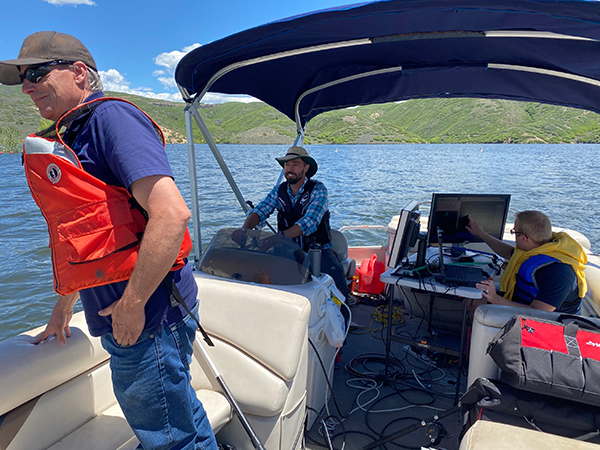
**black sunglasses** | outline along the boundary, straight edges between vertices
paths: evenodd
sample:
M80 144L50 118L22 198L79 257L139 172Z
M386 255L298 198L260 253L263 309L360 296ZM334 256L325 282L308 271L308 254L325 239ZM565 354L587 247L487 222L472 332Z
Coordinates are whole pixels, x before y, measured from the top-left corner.
M511 229L510 232L511 235L517 235L515 236L522 235L526 237L528 236L525 233L514 230L516 229Z
M19 75L22 84L26 79L33 83L37 83L52 70L51 66L60 65L72 65L74 61L56 60L47 63L36 65L32 65L27 68L24 73Z

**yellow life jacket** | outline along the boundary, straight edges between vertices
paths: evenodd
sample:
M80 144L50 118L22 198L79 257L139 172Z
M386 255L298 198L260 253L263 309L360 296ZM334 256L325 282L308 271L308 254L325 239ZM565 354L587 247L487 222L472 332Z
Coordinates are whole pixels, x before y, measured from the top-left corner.
M552 233L552 237L551 241L547 243L528 251L526 251L516 248L501 278L500 290L505 292L504 296L508 299L512 300L517 279L517 274L522 264L529 258L535 255L546 255L556 259L563 263L568 264L573 268L577 278L579 297L583 298L587 291L587 284L584 270L587 262L587 256L581 246L572 238L567 233L561 232L559 233Z

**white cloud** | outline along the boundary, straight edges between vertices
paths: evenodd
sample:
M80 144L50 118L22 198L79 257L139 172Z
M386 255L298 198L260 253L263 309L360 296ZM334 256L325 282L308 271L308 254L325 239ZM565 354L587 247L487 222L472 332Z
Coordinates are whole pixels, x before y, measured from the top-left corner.
M246 103L256 102L261 101L253 97L246 95L235 95L215 93L211 93L209 92L203 97L202 102L205 103L218 104L228 102L239 102Z
M159 54L154 60L155 64L163 68L154 70L153 74L163 86L166 90L172 92L159 93L155 93L151 88L143 87L132 88L130 83L117 69L111 69L99 72L105 91L122 92L152 98L171 101L182 102L182 97L178 90L174 77L174 72L177 65L182 58L189 52L201 46L198 44L194 44L186 47L181 51L176 50ZM234 101L246 103L260 101L255 98L245 95L231 95L215 93L207 93L202 100L205 103L217 103L217 104ZM65 2L69 0L45 0L48 1L61 1Z
M110 69L107 71L99 71L100 76L105 90L114 91L124 92L123 89L129 89L130 83L126 81L124 77L115 69Z
M176 88L176 84L174 78L173 78L176 67L180 60L189 52L201 46L200 44L196 43L186 47L182 51L176 50L169 52L165 52L160 54L154 58L155 64L159 66L164 67L167 71L157 70L152 74L158 78L158 80L166 89L172 89ZM169 75L169 77L161 76L163 75Z
M81 5L96 6L96 2L95 4L92 0L44 0L45 2L58 6L68 5L75 6Z
M177 88L176 80L172 77L158 77L158 81L166 88L173 88L173 89Z
M131 84L120 72L115 69L110 69L107 71L99 71L102 82L106 91L122 92L145 97L157 99L181 102L183 97L178 93L155 93L149 88L143 87L131 88Z
M154 62L159 66L164 67L166 71L160 69L155 71L153 74L166 89L176 89L177 87L174 77L174 73L177 65L184 56L191 51L201 46L200 44L196 43L189 46L185 47L181 51L177 50L162 53L154 58ZM205 103L224 103L229 101L233 101L246 103L260 101L252 97L245 95L232 95L213 93L207 93L202 100ZM164 75L169 75L168 77Z

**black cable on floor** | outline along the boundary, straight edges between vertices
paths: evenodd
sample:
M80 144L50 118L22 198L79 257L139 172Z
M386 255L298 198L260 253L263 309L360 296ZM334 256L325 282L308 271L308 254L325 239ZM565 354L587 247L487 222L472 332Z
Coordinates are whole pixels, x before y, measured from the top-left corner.
M400 422L404 420L413 420L417 422L421 422L424 420L423 419L412 417L400 417L402 418L395 419L391 421L386 425L382 431L382 436L384 436L387 434L385 432L387 428L395 423ZM405 445L391 441L388 442L388 443L395 446L407 449L414 450L420 450L424 447L422 446L414 447ZM418 428L412 431L413 432L419 430Z
M342 418L346 418L339 407L339 406L335 397L333 389L329 379L327 369L326 369L322 360L314 344L309 337L309 342L318 359L330 392L334 402L335 407Z
M333 440L329 433L325 419L321 416L320 412L311 407L307 407L307 409L315 413L321 421L327 440L324 444L315 440L311 437L310 437L309 433L305 433L305 437L314 443L321 446L325 447L329 447L330 450L335 450L332 445Z
M385 376L383 372L376 373L373 371L366 373L358 371L357 368L361 365L367 369L366 363L375 362L385 366L386 362L386 356L379 354L363 354L355 357L345 365L345 370L350 374L356 377L361 378L374 379L372 380L380 381L384 380ZM397 359L390 356L388 371L393 376L406 374L406 367Z

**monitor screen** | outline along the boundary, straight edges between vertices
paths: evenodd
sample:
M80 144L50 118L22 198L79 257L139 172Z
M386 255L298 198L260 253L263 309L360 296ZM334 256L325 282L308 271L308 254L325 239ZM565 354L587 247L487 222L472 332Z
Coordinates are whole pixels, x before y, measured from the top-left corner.
M482 242L484 241L471 234L466 227L469 222L468 216L472 217L486 232L499 239L503 239L504 229L507 218L510 200L510 195L496 194L433 194L428 226L428 243L437 245L437 226L442 230L444 243Z
M401 210L400 216L393 244L390 250L390 256L388 262L388 266L394 268L399 266L408 255L411 248L415 245L420 228L420 214L418 211L418 203L414 201Z

